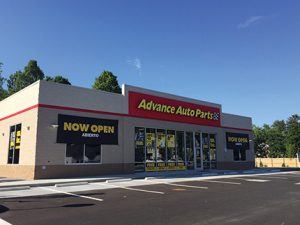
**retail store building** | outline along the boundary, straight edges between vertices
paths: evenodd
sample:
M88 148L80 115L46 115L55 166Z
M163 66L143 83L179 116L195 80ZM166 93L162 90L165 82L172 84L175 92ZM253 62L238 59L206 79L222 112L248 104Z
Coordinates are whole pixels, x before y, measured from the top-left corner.
M88 176L126 173L176 171L200 171L210 169L247 169L255 167L252 138L252 123L251 118L223 113L221 105L126 85L122 85L122 94L118 94L43 81L39 81L0 102L0 176L13 177L28 179Z

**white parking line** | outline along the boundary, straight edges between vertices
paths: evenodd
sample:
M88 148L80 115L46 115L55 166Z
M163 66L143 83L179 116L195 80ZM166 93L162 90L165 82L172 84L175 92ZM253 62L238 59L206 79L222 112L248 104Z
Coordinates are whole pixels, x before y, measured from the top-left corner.
M296 185L300 185L300 183L295 183Z
M241 185L241 183L235 182L229 182L221 181L207 180L199 180L202 182L210 182L215 183L230 184L237 185Z
M40 187L40 188L54 192L59 193L60 193L73 196L77 197L84 198L97 201L102 201L100 202L104 201L103 199L90 197L88 196L80 195L68 192L58 190L50 188L44 187Z
M253 182L258 182L262 183L263 182L267 182L271 180L269 180L255 179L245 179L246 181Z
M178 184L170 183L161 183L164 184L173 186L184 187L190 188L203 189L208 189L208 187L197 186L187 185Z
M208 189L208 187L196 186L189 185L177 184L173 183L165 182L150 180L146 180L146 181L151 182L158 184L163 184L172 186L185 187L189 188L204 189Z
M294 174L282 174L282 177L297 178L300 178L300 175Z
M93 183L96 185L100 185L109 186L117 188L129 190L143 192L149 193L160 194L165 194L164 192L154 191L142 189L133 188L120 186L111 184L105 184L97 183Z
M260 176L265 178L274 179L272 178L276 179L280 179L285 180L289 178L284 177L272 176L258 175L258 178Z
M0 218L0 225L12 225L12 224L7 222L4 220Z
M263 182L267 182L271 180L256 179L241 178L229 178L232 179L236 179L243 180L251 182L258 182L262 183Z

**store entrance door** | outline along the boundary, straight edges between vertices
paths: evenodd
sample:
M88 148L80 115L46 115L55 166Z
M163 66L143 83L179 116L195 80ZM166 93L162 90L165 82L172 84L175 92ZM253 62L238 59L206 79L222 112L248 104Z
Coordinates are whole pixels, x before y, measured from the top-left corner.
M202 133L198 132L193 133L195 134L195 139L194 137L195 143L195 169L198 170L203 170L203 155L201 141L201 134Z

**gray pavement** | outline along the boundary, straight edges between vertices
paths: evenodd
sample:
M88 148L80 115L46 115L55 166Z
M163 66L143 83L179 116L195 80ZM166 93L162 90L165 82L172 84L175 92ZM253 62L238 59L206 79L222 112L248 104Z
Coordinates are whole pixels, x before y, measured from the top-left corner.
M228 174L228 171L213 171L195 175L180 175L152 176L142 180L143 176L135 177L124 177L120 180L114 179L109 182L99 181L83 183L77 186L53 186L55 185L34 187L27 190L4 191L0 192L0 224L25 225L30 224L35 225L50 225L54 224L69 225L95 225L100 224L125 225L142 224L157 225L161 224L170 225L256 225L298 225L300 201L299 195L300 191L300 171L281 171L261 170L259 171L241 171L237 174ZM209 176L217 173L218 175Z

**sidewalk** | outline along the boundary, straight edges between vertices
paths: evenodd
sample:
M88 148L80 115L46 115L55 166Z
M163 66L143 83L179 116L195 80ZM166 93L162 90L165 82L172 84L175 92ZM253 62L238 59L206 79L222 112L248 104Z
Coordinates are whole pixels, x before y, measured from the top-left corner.
M167 172L150 172L146 173L146 172L130 174L114 175L101 176L91 177L67 178L59 179L51 179L29 180L31 181L26 180L22 180L12 179L0 177L0 192L2 188L3 189L18 187L30 187L53 186L59 184L69 184L83 182L91 183L96 182L104 182L108 180L123 179L143 179L146 177L156 177L160 178L175 177L179 177L200 176L204 177L209 176L234 175L249 174L271 173L275 172L296 171L300 169L294 168L257 168L250 170L241 170L237 171L231 170L218 170L196 171L177 171L171 172L173 171Z

